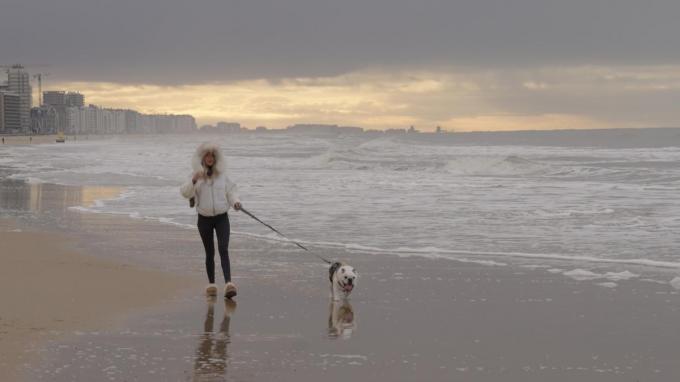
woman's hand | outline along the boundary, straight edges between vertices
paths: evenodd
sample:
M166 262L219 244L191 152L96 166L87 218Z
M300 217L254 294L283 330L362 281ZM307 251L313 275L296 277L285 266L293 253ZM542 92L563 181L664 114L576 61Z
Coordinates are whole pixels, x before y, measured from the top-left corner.
M234 209L238 211L239 210L241 210L241 206L242 207L240 202L236 202L235 204L234 202Z
M195 183L200 179L203 178L203 174L201 172L197 172L193 175L192 179L192 183L196 184Z

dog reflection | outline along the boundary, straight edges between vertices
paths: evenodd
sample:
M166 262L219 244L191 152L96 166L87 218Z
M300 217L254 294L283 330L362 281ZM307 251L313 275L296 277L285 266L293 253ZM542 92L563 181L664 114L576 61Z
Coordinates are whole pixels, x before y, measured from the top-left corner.
M350 338L356 329L355 314L351 304L346 300L339 301L331 300L328 322L328 336L331 338L339 338L346 339Z
M231 316L234 312L236 308L236 301L225 299L224 317L221 322L217 333L214 331L215 297L210 297L204 323L204 330L201 336L197 351L194 367L194 381L205 381L222 380L226 374L228 358L227 347L230 342L229 329Z

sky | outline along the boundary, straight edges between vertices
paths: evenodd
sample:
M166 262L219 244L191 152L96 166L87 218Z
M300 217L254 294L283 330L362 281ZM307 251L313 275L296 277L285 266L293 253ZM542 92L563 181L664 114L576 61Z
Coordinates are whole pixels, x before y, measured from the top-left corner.
M294 123L329 123L378 129L411 127L426 131L441 127L456 131L680 126L680 22L680 2L667 0L409 0L112 0L0 0L0 65L23 63L32 72L49 73L44 89L81 91L88 102L107 107L133 108L143 112L188 113L195 116L200 124L234 120L250 127L281 128Z

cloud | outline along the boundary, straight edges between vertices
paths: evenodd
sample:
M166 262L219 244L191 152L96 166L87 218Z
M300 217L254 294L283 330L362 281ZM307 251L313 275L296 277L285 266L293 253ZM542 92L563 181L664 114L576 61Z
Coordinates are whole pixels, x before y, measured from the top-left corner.
M222 120L237 121L252 127L259 125L280 128L296 123L329 123L360 126L367 128L404 128L413 125L423 130L432 130L437 126L460 131L668 126L676 125L680 115L677 105L680 100L680 67L670 66L583 66L579 67L547 67L539 69L475 70L441 66L435 70L363 70L336 76L284 78L273 81L264 79L184 85L165 85L77 82L51 83L50 88L74 90L84 93L88 102L111 107L131 108L146 112L194 114L201 123L213 123Z
M190 84L262 79L333 77L374 68L381 70L432 70L441 65L495 70L563 66L680 65L680 25L675 18L680 12L680 2L673 0L481 0L473 1L451 0L199 0L191 2L184 0L3 0L0 15L0 49L5 60L33 65L48 65L53 77L65 81L97 81L121 83Z

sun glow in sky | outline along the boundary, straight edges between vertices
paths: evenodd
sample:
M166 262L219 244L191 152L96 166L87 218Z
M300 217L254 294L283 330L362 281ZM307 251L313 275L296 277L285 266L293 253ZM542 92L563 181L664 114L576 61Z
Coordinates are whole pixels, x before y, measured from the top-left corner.
M430 131L439 126L447 130L464 131L547 129L570 129L661 126L674 124L680 114L668 110L669 99L677 99L680 91L680 67L653 66L643 67L606 67L582 66L487 71L450 68L405 71L365 70L332 77L287 78L275 81L253 80L185 85L122 84L111 82L71 82L50 84L50 88L74 90L86 94L86 102L106 107L129 108L148 113L193 114L200 125L224 121L238 122L251 128L262 125L272 128L283 128L294 123L322 123L358 126L370 129L405 128L412 125L423 131Z

